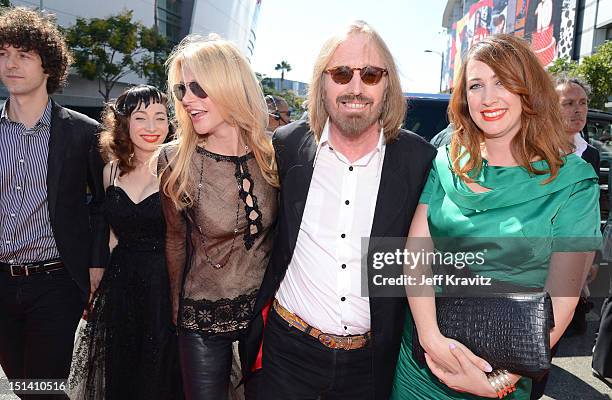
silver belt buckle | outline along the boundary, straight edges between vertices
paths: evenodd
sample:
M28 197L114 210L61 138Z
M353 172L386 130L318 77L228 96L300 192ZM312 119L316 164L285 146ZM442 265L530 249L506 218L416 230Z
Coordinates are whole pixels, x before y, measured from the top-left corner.
M10 270L12 278L13 277L22 276L19 274L15 273L15 272L14 268L19 267L24 267L26 272L26 276L28 275L28 271L26 266L20 264L18 265L10 265Z

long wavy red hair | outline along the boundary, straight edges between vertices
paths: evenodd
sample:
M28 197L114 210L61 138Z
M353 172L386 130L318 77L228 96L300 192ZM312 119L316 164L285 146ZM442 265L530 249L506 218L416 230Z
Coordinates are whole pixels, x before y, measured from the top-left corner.
M510 150L517 163L535 175L551 174L546 183L554 179L563 164L563 157L573 151L573 145L564 131L557 94L550 76L544 69L526 41L520 38L505 34L489 36L473 45L464 58L449 106L449 118L456 127L451 141L450 152L453 171L465 182L473 182L471 177L478 173L482 167L481 144L484 140L484 134L471 118L467 101L466 65L473 60L483 62L491 68L507 90L520 96L522 106L521 127L519 131L511 141ZM535 169L530 163L535 160L546 160L549 169ZM461 158L470 156L463 166L460 162Z

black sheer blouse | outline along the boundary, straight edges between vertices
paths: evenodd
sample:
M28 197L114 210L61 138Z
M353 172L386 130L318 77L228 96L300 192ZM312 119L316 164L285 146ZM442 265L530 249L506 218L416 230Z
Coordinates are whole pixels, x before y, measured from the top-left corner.
M273 227L277 212L277 190L266 182L252 153L241 156L222 156L198 147L191 160L190 191L193 195L195 205L182 211L177 211L169 198L160 191L162 207L166 222L166 258L169 271L172 301L175 310L179 304L178 317L179 327L211 334L236 331L245 328L250 320L255 299L267 265L272 245ZM159 156L159 169L164 168L172 158L176 148L166 146ZM167 173L162 176L163 183Z

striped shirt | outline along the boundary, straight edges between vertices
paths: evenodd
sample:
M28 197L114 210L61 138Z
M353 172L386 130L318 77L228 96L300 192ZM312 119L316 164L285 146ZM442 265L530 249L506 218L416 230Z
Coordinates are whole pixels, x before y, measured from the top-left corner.
M52 230L48 209L47 190L47 176L52 104L50 100L41 117L32 129L27 129L23 123L11 121L8 116L7 101L3 107L0 116L0 261L10 264L36 262L59 258L59 254Z

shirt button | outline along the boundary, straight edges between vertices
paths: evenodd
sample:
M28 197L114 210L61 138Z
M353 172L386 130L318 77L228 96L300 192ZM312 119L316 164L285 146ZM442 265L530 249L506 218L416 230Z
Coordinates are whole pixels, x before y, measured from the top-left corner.
M343 301L343 302L347 299L344 297L345 296L341 297L341 301Z
M354 167L353 169L353 166L349 166L349 171L353 171Z
M16 218L16 214L15 213L11 213L10 216L14 218L15 216Z
M345 203L347 205L351 204L350 203L349 200L346 200Z
M21 190L21 187L20 186L16 186L16 190L19 190L17 191Z
M347 236L344 234L345 233L341 234L341 238L345 238Z
M10 240L6 240L5 243L5 244L9 244L12 242Z
M347 330L348 329L347 326L344 326L344 330Z
M20 164L21 163L24 163L24 159L19 159Z
M346 264L342 264L341 267L342 269L346 269L347 265L346 267Z

